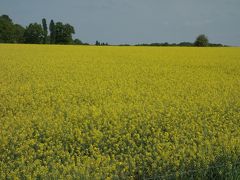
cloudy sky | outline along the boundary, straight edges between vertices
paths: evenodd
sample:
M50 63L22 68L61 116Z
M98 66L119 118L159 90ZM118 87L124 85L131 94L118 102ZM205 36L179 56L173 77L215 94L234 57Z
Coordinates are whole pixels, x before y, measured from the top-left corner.
M85 42L93 43L97 40L113 44L124 43L131 43L170 42L193 41L197 35L203 33L207 35L211 42L228 44L229 45L240 45L240 0L0 0L0 14L6 14L10 16L14 22L21 24L25 26L31 22L40 22L43 17L47 18L48 22L52 19L74 25L76 33L74 37L79 38Z

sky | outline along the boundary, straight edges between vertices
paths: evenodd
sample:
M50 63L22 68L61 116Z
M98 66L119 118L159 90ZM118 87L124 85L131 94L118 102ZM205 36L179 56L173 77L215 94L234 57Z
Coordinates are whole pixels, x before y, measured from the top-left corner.
M133 44L140 43L163 42L176 43L184 41L193 42L198 34L206 34L212 43L220 43L228 45L233 45L240 46L240 0L0 0L0 14L6 14L10 16L14 22L26 26L30 23L35 22L41 23L41 18L47 18L48 24L52 18L55 22L59 21L73 25L76 32L73 38L79 38L84 42L93 43L97 40L103 42L107 42L111 44L122 44L126 43Z

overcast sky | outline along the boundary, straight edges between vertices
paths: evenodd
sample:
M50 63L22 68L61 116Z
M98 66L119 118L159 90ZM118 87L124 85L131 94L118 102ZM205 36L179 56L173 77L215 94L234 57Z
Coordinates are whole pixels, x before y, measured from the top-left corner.
M70 24L74 26L76 31L75 38L79 38L85 42L93 43L97 40L113 44L124 43L128 43L132 44L137 43L164 42L169 42L194 41L196 36L203 33L207 35L211 42L215 42L231 45L240 45L240 0L0 0L0 14L8 14L15 22L25 26L31 22L40 22L44 16L49 22L52 19Z

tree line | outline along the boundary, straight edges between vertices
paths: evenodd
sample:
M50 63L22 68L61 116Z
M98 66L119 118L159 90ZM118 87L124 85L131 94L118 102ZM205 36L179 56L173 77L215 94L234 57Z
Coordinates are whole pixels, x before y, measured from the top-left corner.
M65 24L61 22L54 22L54 20L50 21L48 26L47 21L44 17L41 23L31 23L26 27L14 23L11 18L7 15L2 15L0 18L0 43L15 43L38 44L66 44L85 45L89 45L88 43L84 43L79 39L73 39L73 34L75 34L75 30L73 26L67 23ZM196 38L195 42L182 42L177 44L172 42L172 44L167 42L163 43L139 44L134 45L136 46L192 46L207 47L205 46L214 47L220 47L226 45L209 43L207 36L202 34ZM107 46L110 44L96 41L95 46ZM131 46L128 44L120 44L120 46Z
M202 34L200 35L196 38L195 42L191 43L193 42L188 42L172 43L167 43L169 42L162 43L158 43L142 44L137 44L134 46L172 46L189 47L222 47L227 46L219 43L218 44L214 43L209 43L208 37L206 35Z
M73 39L72 35L76 33L73 26L67 23L65 24L61 22L54 22L54 20L51 20L49 25L48 27L47 21L44 17L42 20L42 23L31 23L26 27L24 27L18 24L15 24L12 20L8 15L4 15L0 16L0 43L16 43L37 44L84 44L81 40L77 39Z

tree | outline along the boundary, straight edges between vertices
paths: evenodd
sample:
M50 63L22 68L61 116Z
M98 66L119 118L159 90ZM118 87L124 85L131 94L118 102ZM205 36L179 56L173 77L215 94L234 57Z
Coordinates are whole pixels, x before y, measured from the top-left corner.
M25 29L21 26L17 24L14 24L10 17L6 15L2 15L1 17L0 15L0 42L5 43L22 43L24 42L24 38L23 37Z
M78 45L82 45L83 44L81 40L77 39L76 38L73 42L73 44Z
M193 46L193 43L189 42L180 42L180 43L176 45L178 46L187 46L188 47Z
M24 37L25 28L18 24L15 24L14 27L14 43L24 43L25 40Z
M58 44L71 44L73 43L72 34L76 33L75 32L74 27L69 24L64 24L61 22L57 22L55 26L55 32L56 34L55 39L55 43Z
M47 44L48 34L48 30L47 23L45 18L43 18L42 21L43 32L44 32L43 44Z
M25 43L34 44L39 44L43 42L44 34L41 24L34 23L34 24L31 23L26 29L24 34L25 42Z
M96 41L95 45L98 46L100 45L100 42L98 41Z
M194 43L194 45L200 47L204 47L208 46L209 42L207 36L203 34L202 34L200 35L196 38L196 39Z
M50 42L51 44L55 44L56 31L55 24L53 20L52 19L49 26L50 34Z
M13 23L11 18L7 15L3 15L0 17L11 23Z
M14 25L12 21L9 17L10 16L5 15L1 15L3 16L0 16L0 42L5 43L10 43L14 42Z

